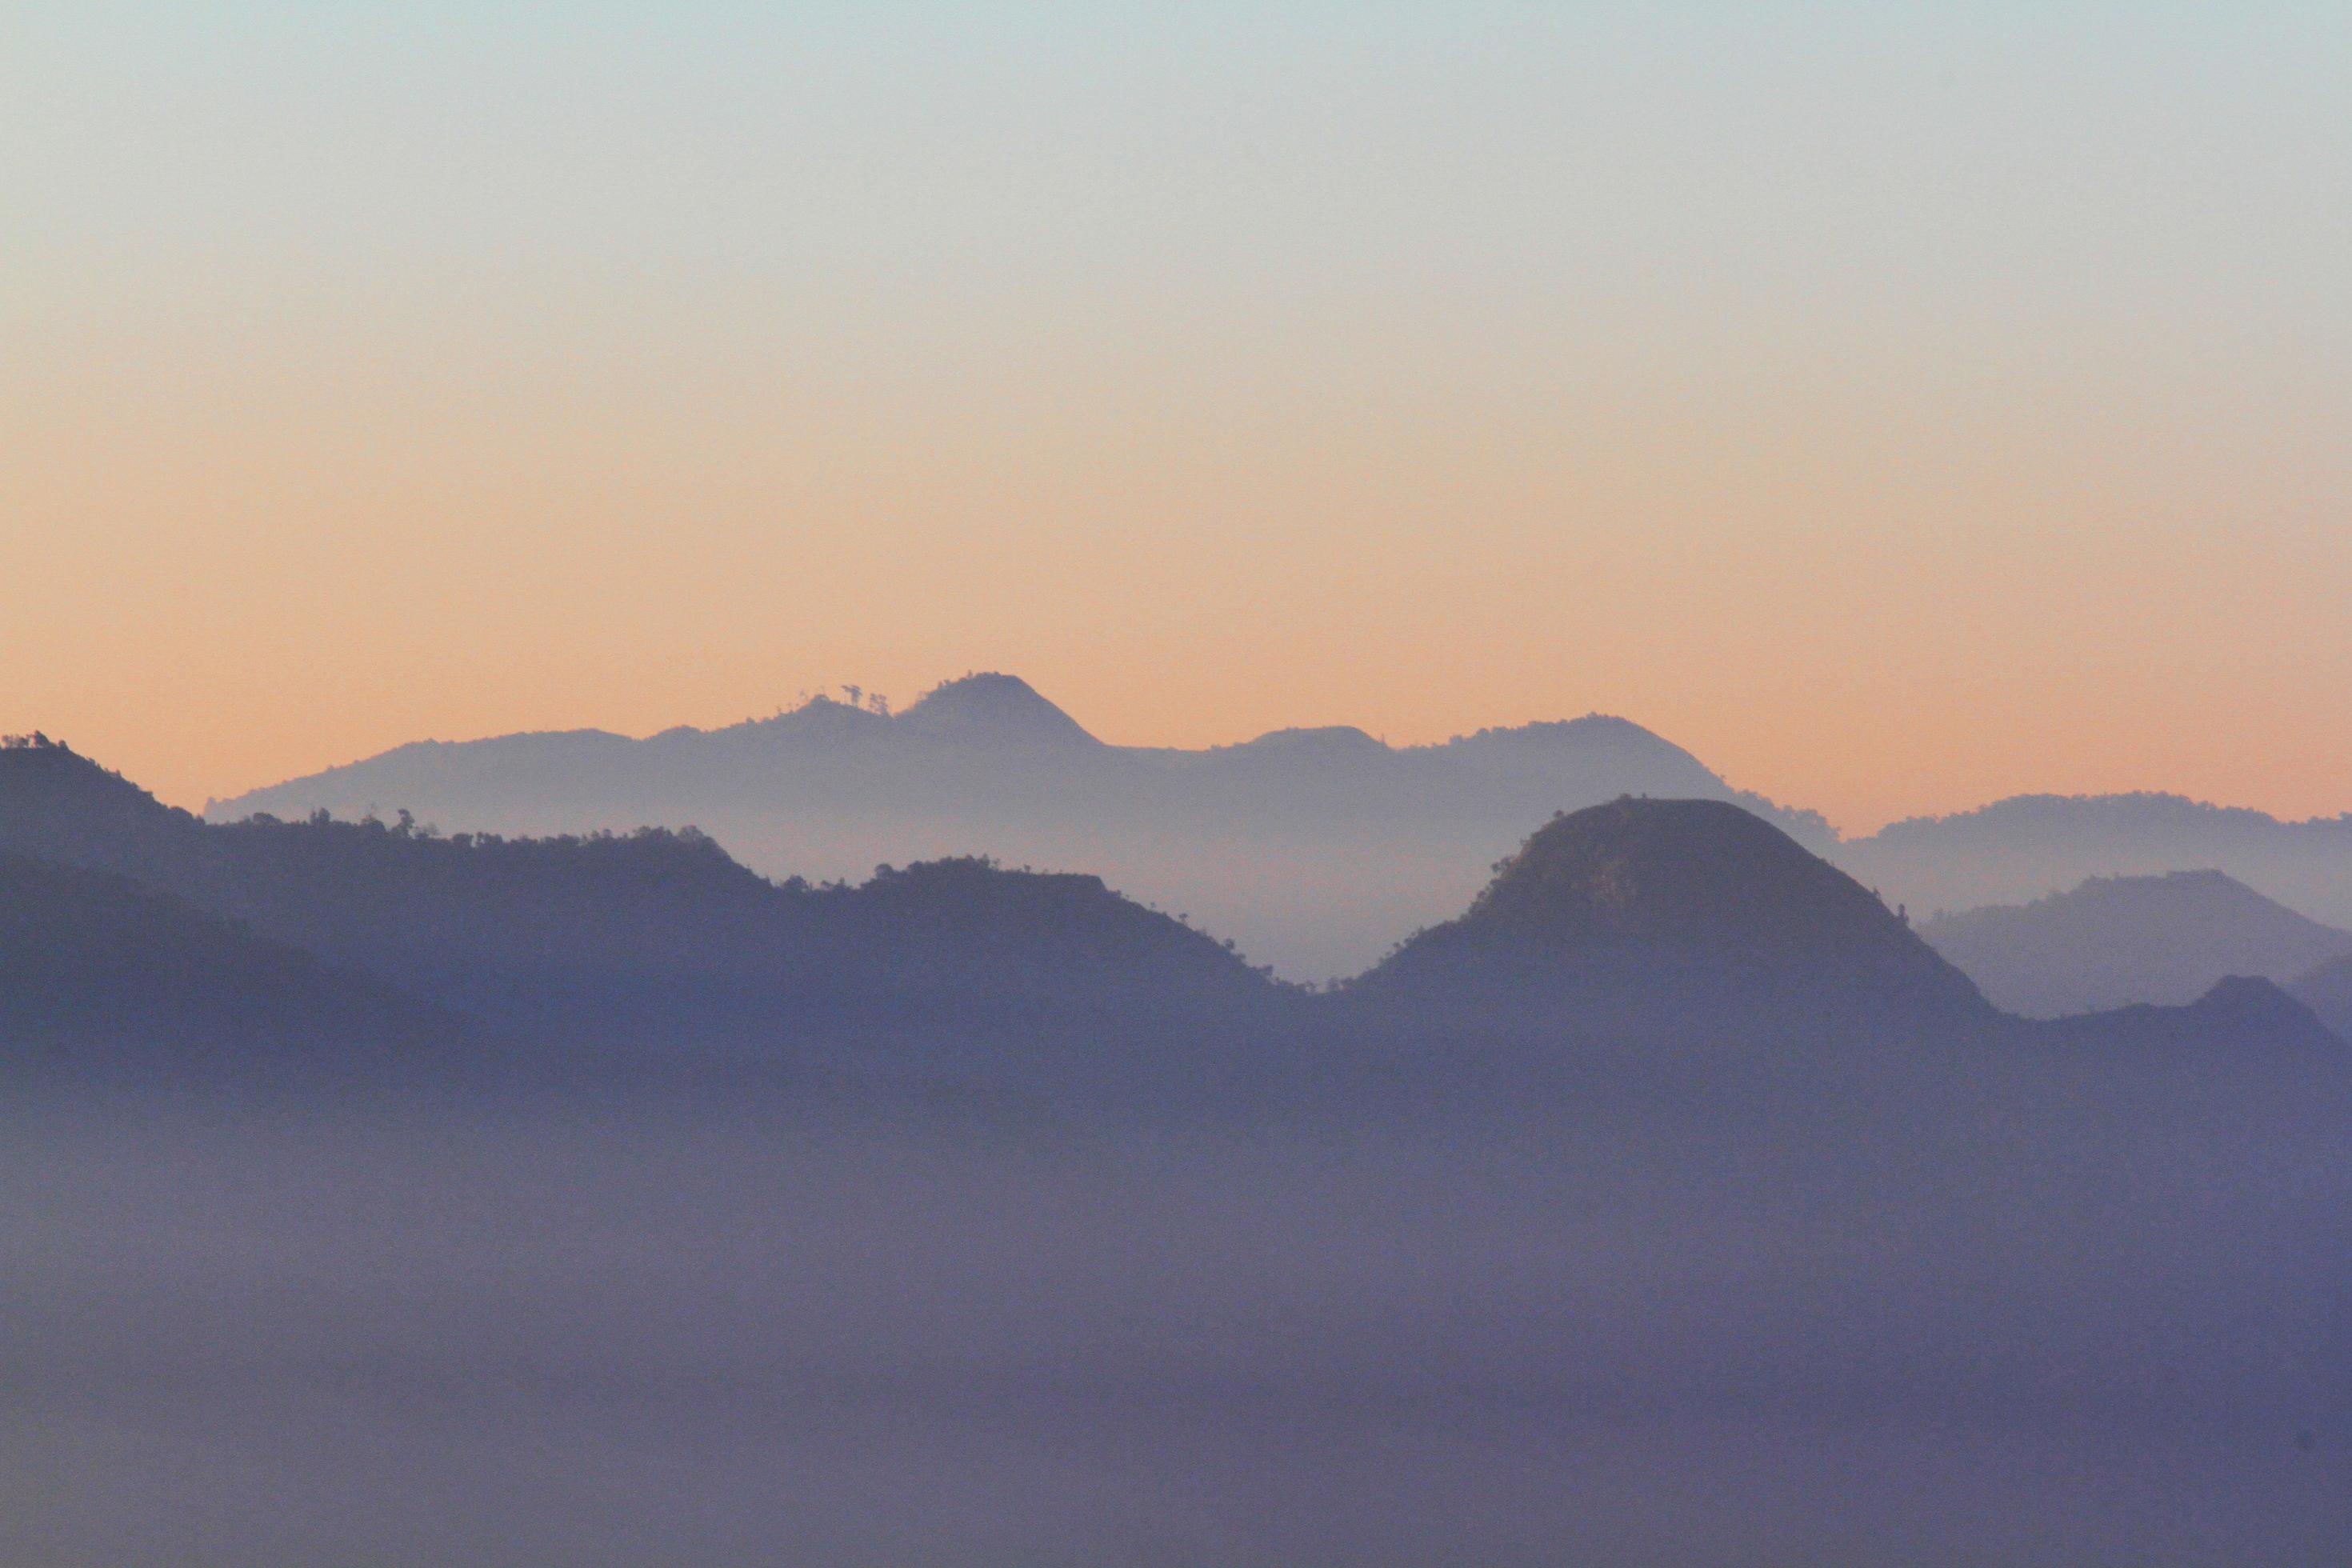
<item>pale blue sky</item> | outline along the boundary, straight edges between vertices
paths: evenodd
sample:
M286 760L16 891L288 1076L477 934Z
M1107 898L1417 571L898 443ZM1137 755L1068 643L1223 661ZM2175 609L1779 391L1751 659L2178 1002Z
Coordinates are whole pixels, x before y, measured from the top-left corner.
M42 606L1 637L12 720L92 736L185 795L237 788L426 731L719 720L830 678L908 689L974 665L1016 665L1119 738L1198 742L1283 721L1351 721L1406 736L1602 706L1658 724L1747 782L1859 819L2009 788L2169 784L2295 810L2343 795L2352 724L2295 727L2352 673L2352 7L2338 5L485 5L317 4L10 6L0 26L0 374L14 537L0 560ZM292 659L284 724L228 725L199 698L230 672ZM1947 692L1936 731L1862 743L1864 718L1922 689ZM466 556L491 581L563 554L527 595L454 586L418 563ZM2111 717L2058 742L2059 716L2096 704ZM816 582L815 602L778 626L775 596ZM2210 757L2164 737L2186 722L2216 736Z

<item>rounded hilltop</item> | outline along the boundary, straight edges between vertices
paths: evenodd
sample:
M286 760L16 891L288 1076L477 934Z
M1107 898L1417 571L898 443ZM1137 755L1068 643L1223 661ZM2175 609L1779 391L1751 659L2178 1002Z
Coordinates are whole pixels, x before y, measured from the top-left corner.
M910 729L961 742L1013 742L1027 744L1097 747L1102 743L1020 677L998 672L978 672L942 683L921 698L900 716L899 723Z
M1969 981L1934 952L1873 893L1755 815L1725 801L1624 797L1554 818L1496 868L1496 877L1461 917L1412 937L1365 979L1374 989L1418 993L1434 1000L1492 988L1576 1005L1601 1004L1603 1015L1695 1007L1811 1013L1853 1010L1916 1019L1982 1016L1990 1011Z
M1496 868L1496 876L1457 924L1480 934L1539 935L1560 942L1693 943L1759 953L1908 940L1904 925L1874 895L1760 818L1733 804L1706 799L1656 799L1629 796L1554 818Z

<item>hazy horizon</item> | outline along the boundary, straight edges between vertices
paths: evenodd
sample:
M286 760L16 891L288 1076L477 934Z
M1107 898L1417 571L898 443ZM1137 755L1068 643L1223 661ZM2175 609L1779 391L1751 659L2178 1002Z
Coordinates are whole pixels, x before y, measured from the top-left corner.
M321 8L14 7L0 26L0 489L2 731L47 730L190 805L426 736L722 724L845 679L906 697L965 668L1015 669L1109 742L1198 747L1292 724L1352 723L1400 742L1600 710L1655 729L1744 788L1820 810L1848 831L2019 793L2162 789L2299 817L2344 810L2352 677L2352 447L2351 13L2320 5L1955 7L1057 6L508 7L362 1Z
M1120 747L1198 751L1234 747L1285 731L1325 728L1359 730L1396 750L1436 746L1479 732L1591 718L1619 718L1640 726L1722 774L1732 787L1752 791L1792 810L1819 812L1843 838L1864 837L1895 821L1962 813L2002 800L2038 795L2168 794L2222 807L2263 811L2285 822L2337 816L2352 811L2352 787L2307 812L2279 811L2259 801L2203 796L2160 781L2102 790L2060 791L2025 783L1973 799L1935 808L1900 809L1862 820L1842 820L1808 799L1778 796L1717 767L1705 747L1645 723L1637 714L1592 710L1462 723L1424 735L1402 736L1383 732L1343 716L1313 722L1285 722L1206 741L1171 741L1131 734L1108 735L1080 713L1068 715L1096 739ZM849 702L843 684L797 685L788 700L730 718L696 722L681 720L631 731L605 723L528 724L517 729L482 733L404 735L360 754L319 759L286 774L199 796L176 796L116 759L78 744L77 749L142 784L164 803L198 812L293 780L375 758L401 747L424 742L458 744L529 734L598 731L641 742L682 726L709 731L773 718L819 700ZM888 700L897 712L940 686L977 672L1019 675L1020 671L983 667L921 683L905 695L857 685L862 696ZM50 737L74 745L75 736L57 731ZM384 802L381 808L391 812L399 803Z

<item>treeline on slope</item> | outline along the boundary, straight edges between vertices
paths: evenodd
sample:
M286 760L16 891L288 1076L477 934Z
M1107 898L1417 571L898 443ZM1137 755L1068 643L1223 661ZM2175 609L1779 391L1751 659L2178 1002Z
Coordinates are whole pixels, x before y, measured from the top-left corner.
M864 886L773 884L741 867L702 833L662 829L541 838L433 835L402 820L203 823L55 743L0 752L0 848L119 872L357 972L508 1029L578 1037L734 1036L858 1015L1001 1027L1115 1015L1131 1025L1168 1026L1280 994L1278 986L1207 935L1118 897L1092 876L1012 871L975 858L881 870Z

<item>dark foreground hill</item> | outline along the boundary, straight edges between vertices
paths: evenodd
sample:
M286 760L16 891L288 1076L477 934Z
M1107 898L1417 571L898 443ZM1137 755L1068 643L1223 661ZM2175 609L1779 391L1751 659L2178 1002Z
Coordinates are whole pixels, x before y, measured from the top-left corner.
M1702 1033L1912 1031L1991 1025L1996 1016L1968 979L1928 947L1873 894L1758 816L1717 801L1626 799L1560 816L1529 838L1462 917L1414 935L1353 988L1360 999L1425 1017L1511 1019L1517 1027L1647 1035Z
M115 872L518 1038L757 1042L779 1051L821 1033L885 1026L952 1044L971 1036L1084 1031L1132 1044L1168 1029L1209 1027L1279 999L1281 989L1210 937L1112 893L1097 877L1015 872L971 858L881 871L862 886L772 883L738 865L710 838L690 830L528 839L427 834L407 824L256 819L215 826L168 807L61 745L0 751L0 847Z
M2232 976L2218 982L2202 995L2182 1006L2141 1005L2050 1020L2033 1033L2041 1040L2116 1048L2137 1055L2184 1047L2207 1061L2231 1061L2258 1068L2267 1062L2284 1061L2298 1068L2316 1064L2338 1070L2352 1060L2345 1042L2305 1002L2273 982L2256 976ZM2331 1099L2347 1086L2341 1071L2329 1075Z
M2178 1005L2192 1002L2227 976L2259 976L2284 983L2298 979L2329 959L2352 953L2352 934L2311 921L2218 871L2201 869L2147 877L2095 878L2071 890L2021 906L1997 906L1935 918L1921 924L1920 934L1974 980L1998 1006L2029 1016L2046 1017L2146 1003Z
M677 728L641 740L599 731L515 735L458 743L422 742L210 805L207 817L225 823L259 811L300 819L321 808L341 819L404 809L444 828L540 835L699 824L748 865L772 877L857 878L874 865L987 852L1003 861L1095 871L1159 907L1188 912L1294 979L1321 979L1360 971L1403 931L1454 913L1476 889L1479 870L1552 813L1632 794L1737 799L1822 847L1832 838L1821 820L1738 792L1688 752L1631 721L1601 715L1480 731L1435 745L1394 747L1349 726L1282 730L1240 744L1195 751L1105 744L1016 676L985 673L946 683L901 713L888 714L820 697L774 717L710 731Z
M20 1048L103 1046L110 1053L173 1050L211 1056L293 1046L338 1050L425 1042L453 1021L403 1001L387 988L331 966L308 951L267 938L125 877L0 852L0 1036Z

